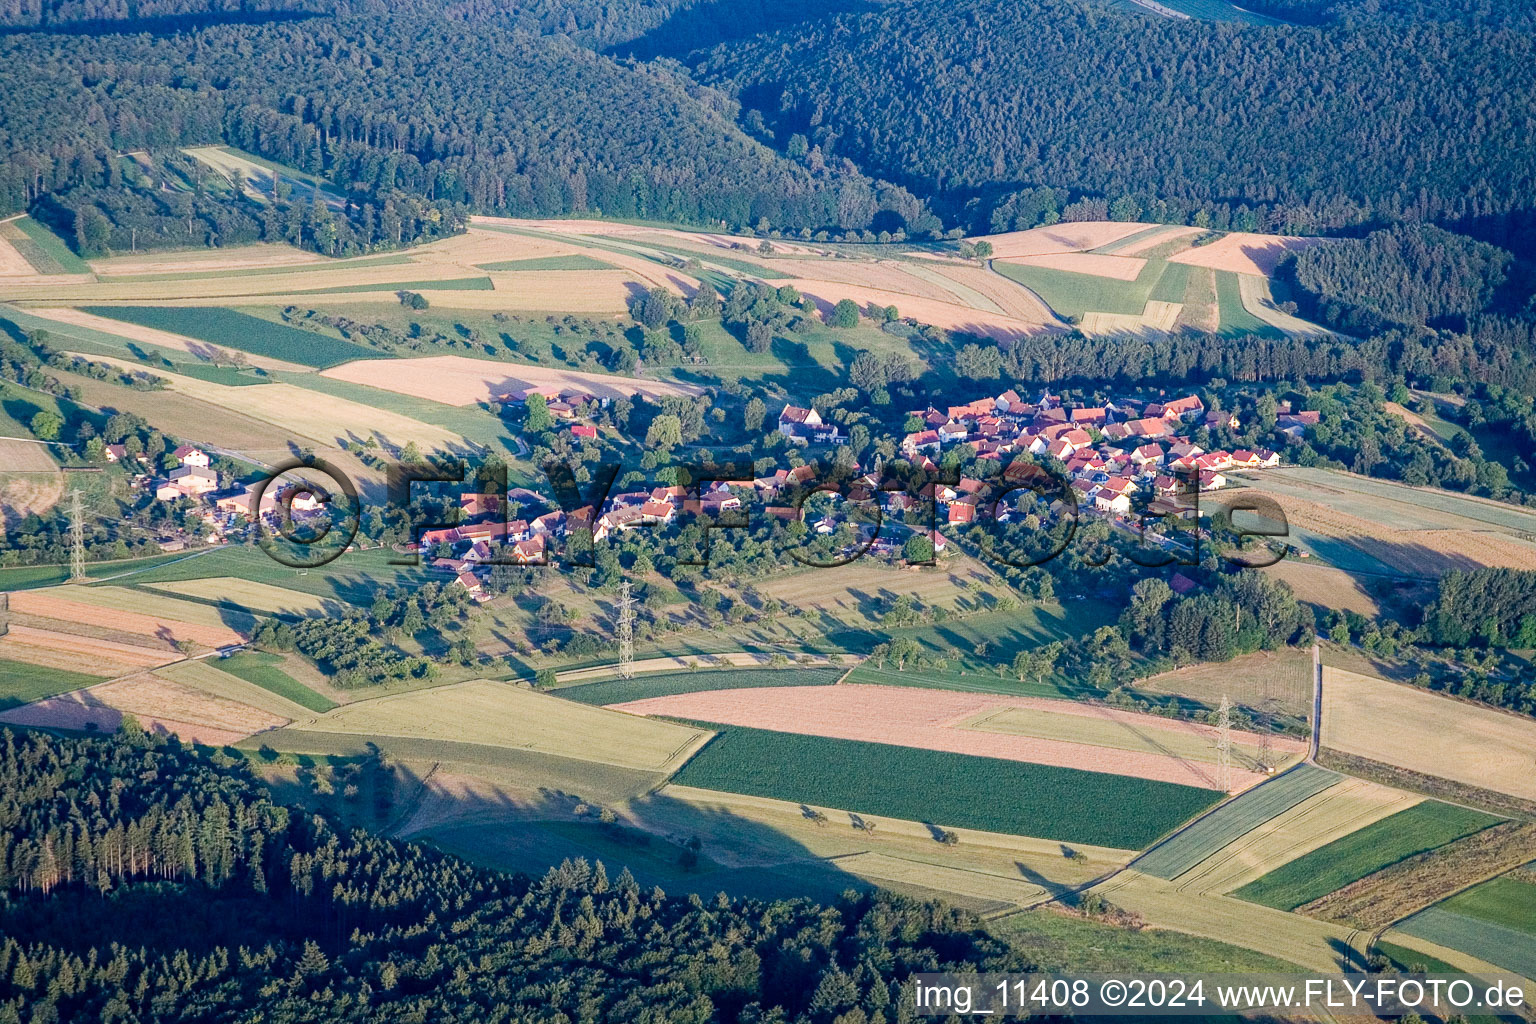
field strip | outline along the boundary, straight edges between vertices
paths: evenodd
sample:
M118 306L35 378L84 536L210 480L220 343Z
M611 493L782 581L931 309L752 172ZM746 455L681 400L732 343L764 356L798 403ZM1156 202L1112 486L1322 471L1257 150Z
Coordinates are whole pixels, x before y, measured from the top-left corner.
M1150 924L1247 948L1283 959L1309 970L1333 972L1340 970L1342 950L1355 950L1359 961L1364 962L1356 947L1357 934L1353 929L1245 902L1225 896L1184 892L1167 881L1128 869L1091 890L1117 906L1142 915Z
M255 243L225 248L146 253L134 255L118 254L89 261L96 273L103 277L153 276L158 275L216 273L227 271L286 271L300 268L329 266L336 262L318 254L295 248L283 243Z
M1536 935L1502 926L1437 907L1433 907L1397 925L1393 932L1412 936L1459 951L1465 950L1466 954L1497 965L1504 970L1514 971L1527 978L1536 978Z
M34 473L59 474L60 465L50 456L48 444L18 439L0 438L0 466L5 474Z
M1338 782L1341 777L1335 773L1311 765L1303 764L1226 803L1138 859L1137 871L1171 880L1261 825Z
M1268 278L1247 274L1240 274L1238 278L1242 305L1251 315L1289 334L1305 336L1326 335L1330 333L1327 329L1285 312L1277 307L1273 298Z
M94 315L83 310L61 307L28 307L27 312L39 317L59 323L81 327L164 348L183 351L202 359L212 359L216 352L222 352L227 356L238 352L249 365L266 369L304 372L310 368L293 363L236 350L223 349L208 342L127 322ZM154 367L139 367L155 372Z
M1128 257L1135 256L1145 257L1154 250L1163 250L1175 241L1184 241L1185 244L1204 233L1206 229L1169 225L1150 230L1121 240L1099 248L1096 252Z
M98 624L149 637L173 636L177 639L189 639L211 647L243 642L243 632L228 624L227 615L218 609L169 597L156 597L118 587L47 588L22 592L11 596L12 608L18 611L63 620Z
M3 232L0 232L0 278L20 278L33 279L40 276L38 272Z
M655 403L664 397L700 395L704 389L689 385L448 355L399 359L365 359L348 362L325 371L320 375L451 405L468 406L531 388L587 392L600 398L615 399L640 395Z
M659 715L777 732L900 746L1115 774L1209 789L1216 788L1214 768L1167 751L1170 743L1199 735L1196 725L1108 709L1074 705L1070 702L1003 698L954 691L862 684L817 687L772 687L702 691L616 704L615 709L639 715ZM955 727L1003 707L1058 717L1068 739L1040 736L1003 733ZM1233 785L1245 789L1267 778L1260 772L1235 770ZM1145 744L1140 750L1120 747L1139 730ZM1100 736L1102 745L1083 742L1081 736Z
M1536 749L1536 720L1451 699L1409 686L1324 666L1322 747L1528 800L1536 799L1536 772L1532 772L1532 751Z
M1481 975L1495 975L1504 973L1508 970L1465 950L1441 944L1425 936L1407 930L1400 925L1387 930L1381 936L1382 940L1423 953L1432 958L1458 966L1466 972ZM1433 929L1445 939L1452 941L1460 941L1464 937L1448 929ZM1536 969L1532 969L1527 977L1528 991L1536 990ZM1416 931L1431 931L1431 926L1417 929Z
M846 298L864 307L872 303L881 307L895 305L900 315L912 318L923 324L1006 340L1011 340L1040 333L1047 329L1044 321L1032 322L1001 314L989 313L956 303L920 298L904 293L814 279L792 279L786 283L815 300L820 311L826 315L838 301Z
M914 862L876 852L867 852L831 859L838 868L870 880L913 884L980 899L1004 902L1021 908L1036 904L1053 895L1050 889L1018 877L1008 877L960 868Z
M276 383L231 387L157 370L174 391L291 431L296 437L312 439L327 447L335 444L338 439L359 439L377 435L390 445L401 446L412 440L427 449L448 449L457 446L461 438L451 432L393 412L330 396L319 402L314 392L290 384ZM113 363L127 369L141 368L129 361L96 356L95 360Z
M1209 244L1188 249L1169 258L1170 262L1181 263L1218 270L1265 277L1271 276L1279 263L1289 253L1324 243L1324 239L1232 232Z
M1282 865L1419 802L1421 798L1359 779L1348 779L1314 795L1214 853L1173 880L1182 891L1230 893Z
M952 265L947 263L928 267L930 271L971 289L988 298L1006 314L1030 322L1057 324L1058 320L1047 304L1032 290L996 272L989 266Z
M1138 258L1088 253L1057 253L1008 258L1001 258L1003 262L1013 263L1127 282L1133 282L1140 276L1148 261Z
M1471 520L1518 533L1536 533L1536 512L1494 500L1427 487L1418 487L1360 476L1345 471L1282 466L1261 476L1277 490L1293 489L1298 496L1326 493L1348 500L1351 496L1364 502L1353 510L1366 514L1379 513L1384 502L1414 512L1418 520L1393 524L1415 529L1438 525L1454 528L1467 528L1463 520ZM1425 515L1437 515L1444 518L1424 520Z
M210 577L202 579L145 584L146 589L223 603L228 602L251 612L311 615L344 608L343 602L267 584L231 577Z
M1063 223L1020 231L973 237L967 240L972 242L985 241L992 245L994 258L1010 258L1059 253L1077 252L1101 247L1142 232L1157 225L1135 222L1084 221Z
M28 660L23 656L26 648L71 653L83 658L96 657L129 665L138 668L152 667L178 660L180 656L176 653L108 641L80 635L12 624L7 634L0 641L0 650L5 650L7 657L17 660ZM14 608L16 598L27 592L23 591L10 595Z
M635 661L632 666L633 670L639 673L688 671L691 662L703 664L706 657L718 661L722 660L734 667L763 667L768 665L772 655L751 652L729 652L712 654L705 656L680 656L652 658ZM617 678L619 671L618 664L612 664L576 669L557 671L557 681L563 684L581 681L593 681ZM813 663L819 666L828 664L825 655L812 655ZM861 659L845 657L845 664L856 664Z
M187 687L279 717L282 721L273 723L273 727L284 725L298 718L311 716L313 712L294 702L254 684L222 671L208 660L204 659L179 663L159 670L156 675Z
M581 758L638 770L666 773L684 762L710 737L706 731L657 721L650 721L553 697L511 684L476 680L454 685L358 701L294 724L298 731L432 739L536 751L560 756Z
M231 744L261 730L281 724L286 720L252 707L215 697L171 681L146 674L106 683L0 712L0 721L23 725L112 733L118 729L126 716L132 715L147 732L159 735L176 735L185 741L219 746Z
M984 311L1005 314L1010 313L989 297L950 275L918 263L905 264L906 272L937 285L951 295L965 304Z

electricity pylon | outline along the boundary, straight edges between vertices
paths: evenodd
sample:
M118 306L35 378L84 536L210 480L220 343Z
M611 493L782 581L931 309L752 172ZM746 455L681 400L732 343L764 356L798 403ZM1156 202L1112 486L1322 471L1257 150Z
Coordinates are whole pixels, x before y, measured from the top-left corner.
M71 528L71 567L70 582L78 583L86 581L85 566L84 525L81 494L78 489L73 491L70 510Z
M619 673L621 677L627 679L633 676L633 608L629 581L625 580L621 585L618 609Z
M1232 776L1232 741L1231 737L1232 723L1232 708L1229 698L1224 694L1217 713L1217 728L1218 780L1221 791L1228 794L1231 790Z

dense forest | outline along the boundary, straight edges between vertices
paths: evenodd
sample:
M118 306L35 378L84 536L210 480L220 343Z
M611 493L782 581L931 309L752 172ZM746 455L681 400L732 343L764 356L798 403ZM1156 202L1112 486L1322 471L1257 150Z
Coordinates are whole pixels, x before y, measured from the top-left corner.
M1460 221L1527 208L1536 186L1536 162L1524 117L1536 92L1536 37L1429 21L1355 23L1345 27L1242 27L1128 15L1069 0L896 3L873 13L837 16L712 51L695 59L699 76L737 91L748 108L744 121L790 153L808 144L825 157L849 157L866 171L903 184L972 228L990 228L990 212L1019 189L1062 188L1098 201L1118 219L1202 220L1219 227L1307 233L1386 220Z
M913 971L1028 969L1019 952L983 932L963 913L884 894L848 895L834 907L804 901L764 903L672 898L583 862L566 863L538 880L480 870L422 847L336 829L324 819L277 806L243 763L216 753L205 757L132 729L114 738L70 740L0 731L0 1022L254 1020L294 1022L437 1020L770 1021L843 1022L914 1019L905 979Z

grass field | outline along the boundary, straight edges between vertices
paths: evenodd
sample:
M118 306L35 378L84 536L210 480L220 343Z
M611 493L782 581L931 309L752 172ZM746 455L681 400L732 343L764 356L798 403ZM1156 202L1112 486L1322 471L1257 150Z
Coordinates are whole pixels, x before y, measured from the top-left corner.
M1338 783L1341 777L1335 773L1304 764L1234 799L1140 858L1134 864L1140 872L1167 879L1175 878L1236 840L1306 800Z
M477 276L460 278L413 281L394 281L321 287L291 291L286 294L295 295L345 294L356 293L409 291L494 291L494 285L490 277Z
M1128 849L1141 848L1215 801L1217 794L1197 788L1048 766L882 744L728 727L674 776L678 784L795 801L915 821Z
M557 696L589 705L601 706L659 697L713 690L769 687L831 685L846 671L840 668L795 668L786 669L732 669L677 673L667 672L642 674L630 679L611 679L562 687L550 692Z
M38 268L41 273L89 274L93 270L85 261L75 254L61 238L30 216L23 216L10 222L45 255L47 259L57 266L57 270ZM27 255L27 250L23 249L23 255Z
M235 577L212 577L205 579L147 584L148 589L196 599L200 601L256 613L310 616L340 611L339 602L312 594Z
M299 730L372 736L395 736L526 749L553 755L594 760L639 771L666 771L683 760L708 735L702 730L620 714L550 697L515 685L480 680L444 687L371 699L343 706L313 721L294 727Z
M14 661L0 659L0 711L101 682L103 677L59 668L52 668Z
M1333 750L1529 800L1536 800L1536 772L1532 772L1532 751L1536 749L1536 721L1401 684L1324 665L1322 745Z
M1290 973L1296 968L1288 961L1227 943L1159 928L1134 931L1047 909L1014 914L988 924L991 932L1022 943L1039 970L1070 972L1160 972L1176 962L1183 970L1206 972L1259 972Z
M110 263L103 265L99 275L106 281L139 283L159 281L171 276L179 280L191 281L315 272L341 266L352 268L400 265L410 263L412 258L402 253L360 258L344 261L314 260L286 265L265 265L238 267L218 270L190 271L178 271L170 267L159 273L142 273L116 274L110 273ZM302 251L281 247L284 255L300 256ZM228 253L233 250L225 249L221 253Z
M348 552L327 565L309 570L295 569L281 565L255 547L231 547L209 551L192 558L183 558L148 568L127 579L137 586L231 577L355 605L370 605L380 589L442 579L440 575L418 567L389 565L394 553L385 549Z
M244 675L227 671L231 659L214 658L183 662L160 669L155 675L215 696L252 707L289 721L306 715L306 711L314 710L278 690L256 682ZM294 684L296 688L312 698L318 695Z
M86 306L88 313L190 337L220 346L318 368L325 368L351 359L378 358L380 354L375 350L323 335L256 318L224 307L130 306Z
M1219 706L1222 696L1228 696L1236 706L1258 710L1266 700L1274 700L1279 713L1301 720L1309 719L1313 697L1311 651L1300 647L1287 647L1273 652L1257 652L1222 663L1201 663L1139 680L1132 684L1132 689L1149 694L1177 696L1213 708Z
M1216 280L1221 333L1228 335L1267 335L1276 333L1276 328L1250 313L1243 302L1241 287L1238 274L1227 271L1217 271Z
M1320 898L1389 865L1496 824L1499 818L1436 801L1424 801L1286 864L1233 893L1241 899L1289 911Z
M1527 927L1518 929L1495 923L1487 919L1453 911L1444 906L1436 906L1418 914L1397 926L1397 930L1470 955L1536 980L1536 938Z
M323 714L335 708L336 704L297 681L280 668L283 658L257 651L242 651L218 661L216 668L271 692L310 711Z
M1508 876L1502 876L1459 894L1439 905L1445 910L1515 930L1536 938L1536 881Z
M1140 316L1169 264L1158 260L1147 261L1134 281L1122 281L1111 278L1044 267L999 261L992 264L998 272L1039 294L1056 313L1068 317L1080 317L1090 312L1098 312Z
M582 270L586 269L601 270L614 269L613 265L583 254L573 254L501 261L475 265L480 269L490 272L515 272L561 270Z

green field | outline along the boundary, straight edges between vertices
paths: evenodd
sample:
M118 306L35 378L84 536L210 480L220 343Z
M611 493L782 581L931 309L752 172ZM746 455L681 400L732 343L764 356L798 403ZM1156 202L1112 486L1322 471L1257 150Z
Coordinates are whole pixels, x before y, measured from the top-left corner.
M1175 963L1183 970L1199 972L1292 973L1296 965L1265 954L1209 939L1160 928L1134 930L1096 921L1052 909L1040 909L1013 914L988 923L988 930L1002 937L1022 943L1032 964L1040 971L1083 972L1162 972Z
M317 713L322 713L332 710L336 704L300 683L281 669L283 659L275 655L254 651L242 651L227 658L218 660L216 666L221 670L276 694Z
M630 679L612 679L563 687L549 691L555 695L582 703L600 706L657 697L714 690L762 687L828 685L835 683L845 670L840 668L794 668L784 669L702 669L697 672L667 672L642 674Z
M1088 312L1098 312L1141 315L1155 288L1171 264L1160 260L1148 260L1136 280L1127 282L1106 277L1047 268L995 261L992 267L1003 275L1033 290L1057 313L1067 317L1079 317ZM1181 286L1178 291L1178 301L1182 298L1183 290ZM1187 278L1187 269L1181 273Z
M1215 275L1219 308L1220 332L1225 335L1273 335L1278 333L1278 329L1254 316L1242 303L1239 278L1237 274L1227 271L1217 271Z
M0 710L13 707L102 682L104 677L0 659Z
M23 216L11 222L50 260L57 264L63 273L74 274L89 274L93 269L81 258L59 237L42 224L29 216Z
M1399 812L1303 856L1234 891L1234 896L1256 903L1290 911L1408 857L1430 850L1498 823L1501 819L1481 812L1429 800Z
M235 577L365 606L370 604L380 589L443 580L443 576L418 567L388 565L388 558L397 556L385 548L347 552L325 566L307 570L284 567L256 547L226 547L144 571L129 578L128 582L139 584L161 583L216 577Z
M1303 764L1244 793L1136 861L1133 866L1141 872L1166 879L1173 879L1252 830L1338 782L1342 776L1325 769Z
M1149 300L1173 303L1184 303L1188 283L1193 267L1187 264L1169 262L1149 294Z
M1462 952L1530 978L1536 978L1536 935L1532 931L1531 919L1527 918L1520 929L1450 910L1449 903L1424 910L1396 926L1401 931Z
M317 368L324 368L353 359L382 357L378 351L327 336L254 317L222 307L118 306L92 306L82 308L92 314L182 335L220 346Z
M582 254L563 255L502 261L475 265L479 269L492 272L586 270L615 269L612 265Z
M1461 893L1439 905L1442 909L1511 929L1536 937L1536 882L1505 875Z
M10 591L57 585L66 582L69 576L69 567L58 565L40 565L0 568L0 591ZM89 579L99 580L124 574L136 574L185 559L195 562L200 557L177 553L117 561L86 563L86 574ZM189 576L176 578L199 578L200 574Z
M727 727L673 777L678 784L790 801L921 822L1125 849L1141 849L1220 798L1214 791L1101 773L883 744Z

